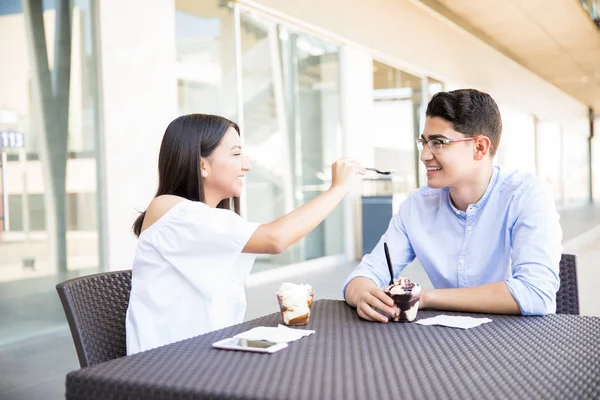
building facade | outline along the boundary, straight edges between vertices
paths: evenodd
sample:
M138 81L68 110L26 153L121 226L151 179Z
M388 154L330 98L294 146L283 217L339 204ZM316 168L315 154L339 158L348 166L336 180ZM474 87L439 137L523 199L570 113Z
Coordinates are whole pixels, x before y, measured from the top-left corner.
M100 271L130 268L137 241L130 228L138 213L146 208L156 191L158 150L166 125L178 115L190 113L218 114L236 121L241 127L244 150L253 166L247 178L241 213L246 219L266 223L306 202L328 187L329 164L341 156L353 156L367 166L398 171L389 182L366 179L322 225L281 255L259 257L254 271L257 275L279 268L303 268L306 264L329 265L361 256L361 195L393 194L395 206L411 191L424 184L424 174L413 139L420 134L427 100L438 91L470 87L491 93L501 107L504 129L496 163L507 167L528 170L551 184L559 208L579 206L594 198L600 172L598 138L591 138L590 108L416 0L375 0L367 3L336 0L281 1L163 0L152 1L75 0L71 9L68 1L12 1L0 5L0 49L11 61L0 63L0 132L21 132L26 139L24 148L2 148L0 248L0 284L7 286ZM52 217L64 207L65 219Z

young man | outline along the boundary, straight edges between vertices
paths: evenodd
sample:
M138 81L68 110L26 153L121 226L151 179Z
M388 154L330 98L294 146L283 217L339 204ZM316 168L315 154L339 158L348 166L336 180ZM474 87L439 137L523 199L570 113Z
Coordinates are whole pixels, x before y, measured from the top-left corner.
M388 244L395 277L416 257L423 266L435 289L422 291L419 308L506 314L539 315L555 313L559 276L562 233L552 195L545 185L531 174L506 170L493 164L493 157L499 145L502 128L501 116L496 103L488 94L471 89L437 93L428 104L424 129L417 144L421 152L420 158L427 169L427 186L413 192L401 205L399 211L392 219L387 230L371 253L365 256L344 284L344 297L349 305L356 307L359 317L368 320L387 322L394 302L381 290L390 280L383 245Z

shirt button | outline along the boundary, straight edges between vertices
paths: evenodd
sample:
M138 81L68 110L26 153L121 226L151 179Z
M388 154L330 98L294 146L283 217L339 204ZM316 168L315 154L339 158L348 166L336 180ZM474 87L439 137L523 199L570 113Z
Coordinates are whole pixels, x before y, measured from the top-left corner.
M468 226L467 229L467 231L471 231L472 230L472 226Z
M459 264L462 265L464 264L464 259L459 259Z

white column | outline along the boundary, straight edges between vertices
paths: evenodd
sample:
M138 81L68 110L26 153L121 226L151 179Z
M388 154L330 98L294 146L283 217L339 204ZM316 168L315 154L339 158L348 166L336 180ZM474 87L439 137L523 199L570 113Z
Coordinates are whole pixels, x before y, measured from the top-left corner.
M102 79L100 90L103 145L104 149L101 162L103 179L99 182L104 192L103 210L106 229L106 270L130 269L137 241L130 229L139 211L145 210L157 188L157 171L159 147L166 127L177 115L176 47L175 32L175 9L173 0L154 0L151 6L144 0L101 0L99 4L100 43L99 48Z
M349 46L343 46L340 53L341 71L340 85L342 114L343 140L343 154L357 159L365 166L373 165L373 160L371 123L373 104L372 100L373 94L373 61L371 55ZM360 218L360 207L361 185L357 184L347 198L344 204L344 217L346 224L344 235L346 257L350 260L356 259L360 256L362 226Z

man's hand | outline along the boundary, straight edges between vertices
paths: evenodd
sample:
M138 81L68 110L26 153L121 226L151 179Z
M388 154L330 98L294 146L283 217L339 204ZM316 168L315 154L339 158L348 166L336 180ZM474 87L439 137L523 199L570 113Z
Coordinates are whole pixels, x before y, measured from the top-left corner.
M346 289L346 300L349 305L356 307L358 315L363 319L370 321L376 321L384 323L388 322L388 318L377 311L379 310L388 315L393 315L394 311L392 307L394 303L390 297L370 279L362 277L356 277L348 285Z
M362 292L359 296L358 302L356 307L358 315L365 320L387 323L389 318L380 314L377 310L381 311L388 315L394 315L394 310L390 307L394 304L392 299L379 287L376 287Z

